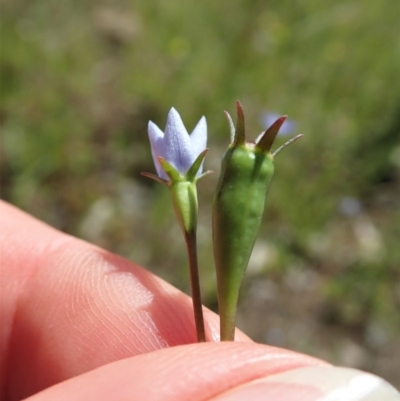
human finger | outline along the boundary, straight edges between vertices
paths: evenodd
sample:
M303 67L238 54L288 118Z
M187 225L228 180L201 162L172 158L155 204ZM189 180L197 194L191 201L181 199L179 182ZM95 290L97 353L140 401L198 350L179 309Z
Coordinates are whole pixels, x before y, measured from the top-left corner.
M0 213L1 269L3 288L0 293L2 318L1 333L1 377L3 384L7 380L8 391L25 397L45 388L113 361L171 346L191 343L196 341L191 300L188 296L146 270L120 257L78 239L65 235L9 205L1 202ZM209 340L216 340L218 331L218 319L216 315L205 309L206 330ZM245 335L239 332L236 338L240 341L250 341Z
M270 377L281 372L293 371L305 367L326 366L323 362L307 356L273 347L251 343L224 342L187 345L156 351L120 361L114 362L52 387L30 398L29 401L71 400L78 401L91 400L102 401L111 400L118 401L133 400L193 401L208 400L240 386L261 378ZM295 400L303 401L300 397Z

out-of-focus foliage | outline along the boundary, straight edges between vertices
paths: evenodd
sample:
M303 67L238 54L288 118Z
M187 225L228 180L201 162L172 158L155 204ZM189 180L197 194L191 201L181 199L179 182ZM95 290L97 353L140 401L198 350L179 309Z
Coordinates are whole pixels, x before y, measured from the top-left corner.
M337 363L371 370L399 386L400 354L400 189L400 40L398 30L399 0L335 0L298 2L234 0L228 1L107 1L3 0L1 15L1 95L0 116L3 135L1 155L2 197L60 229L96 243L148 267L182 289L188 289L185 249L165 188L141 177L139 171L153 171L146 129L149 118L162 127L170 106L176 106L190 131L203 113L208 119L210 151L205 166L217 173L199 183L201 213L199 234L202 282L206 305L216 308L210 225L210 212L221 156L228 143L229 129L221 111L234 111L234 100L240 99L246 112L248 136L260 134L262 114L270 111L289 115L304 138L277 156L275 177L267 201L265 219L241 296L238 325L258 341L296 349Z

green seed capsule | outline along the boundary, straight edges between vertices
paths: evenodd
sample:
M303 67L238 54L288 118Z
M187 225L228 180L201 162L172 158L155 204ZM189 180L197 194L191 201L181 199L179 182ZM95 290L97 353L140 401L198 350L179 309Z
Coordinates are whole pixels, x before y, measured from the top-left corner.
M221 340L234 340L234 335L237 304L240 286L253 248L262 218L267 191L274 172L273 155L270 151L273 142L286 117L281 117L266 131L256 143L246 143L245 138L244 115L239 101L237 107L237 125L236 130L228 114L231 127L232 142L223 157L220 177L214 202L213 213L213 235L214 253L217 275L218 298L221 323Z

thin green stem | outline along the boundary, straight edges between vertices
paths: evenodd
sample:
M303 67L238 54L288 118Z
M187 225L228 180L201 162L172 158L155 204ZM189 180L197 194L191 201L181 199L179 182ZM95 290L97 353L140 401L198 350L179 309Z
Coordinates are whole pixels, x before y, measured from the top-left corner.
M198 342L206 342L204 323L202 306L201 297L199 277L198 269L197 246L196 231L192 229L190 233L185 231L185 239L186 243L189 262L191 288L196 329Z

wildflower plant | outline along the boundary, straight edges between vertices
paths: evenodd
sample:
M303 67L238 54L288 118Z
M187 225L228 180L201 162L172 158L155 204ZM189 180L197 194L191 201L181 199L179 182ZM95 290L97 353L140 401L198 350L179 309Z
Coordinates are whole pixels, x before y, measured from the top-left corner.
M212 225L213 233L214 256L216 269L218 298L220 317L220 340L234 340L236 313L240 287L256 238L263 214L266 194L274 171L273 158L286 146L301 136L296 136L272 153L271 148L280 128L286 120L286 116L280 117L263 133L253 142L246 142L244 114L241 104L237 101L237 121L236 128L230 116L226 111L231 130L231 142L223 157L220 176L214 201ZM204 159L206 154L207 130L206 121L203 116L189 136L177 111L173 108L169 111L165 132L161 131L154 122L149 122L148 131L153 159L157 174L141 173L169 187L171 193L174 209L186 241L189 262L192 294L195 320L198 341L206 341L202 310L197 255L196 232L198 207L196 182L210 172L202 173Z
M142 174L161 183L169 188L176 216L183 233L186 243L189 262L191 286L197 337L199 342L205 341L205 334L198 269L196 232L198 208L197 191L196 182L209 172L202 174L204 158L208 150L206 146L207 140L207 131L206 118L202 117L190 135L187 131L178 112L173 107L168 115L165 131L160 130L157 125L150 121L148 125L148 132L154 164L158 175L147 173Z
M251 255L262 218L267 191L274 172L273 158L286 146L301 136L296 136L272 153L271 148L280 128L286 120L286 116L280 117L263 133L253 142L246 142L244 113L241 104L237 101L237 123L236 128L230 116L226 111L231 130L231 142L223 157L220 177L214 201L212 223L215 266L216 266L221 340L234 340L236 312L240 286Z

